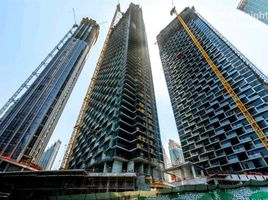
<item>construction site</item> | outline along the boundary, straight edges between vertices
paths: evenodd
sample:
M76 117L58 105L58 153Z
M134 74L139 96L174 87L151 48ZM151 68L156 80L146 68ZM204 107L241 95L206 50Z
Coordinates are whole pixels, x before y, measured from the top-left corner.
M170 139L170 153L173 161L171 166L167 166L163 157L163 145L161 139L148 44L141 6L131 3L126 11L122 13L120 4L117 5L88 88L59 170L46 170L37 164L52 133L45 130L53 130L61 112L70 94L64 96L48 128L32 135L29 145L27 141L29 131L13 133L10 128L5 130L5 117L14 114L10 110L0 119L2 135L0 161L0 199L13 200L19 199L44 200L94 200L118 199L159 200L225 200L261 200L268 199L268 106L268 78L260 71L200 15L194 8L187 7L179 14L174 6L169 14L176 16L157 36L157 42L181 144L181 145ZM67 91L72 90L85 61L90 48L96 42L99 32L99 25L93 20L84 17L79 26L75 24L52 52L56 52L49 62L53 63L61 55L66 56L55 63L64 70L72 65L78 67ZM32 93L44 94L42 90L50 76L47 71L47 78L41 81L44 85ZM10 147L21 135L23 143L15 150ZM15 101L15 96L4 109L20 107ZM48 112L43 120L47 120L53 108L53 103ZM25 110L31 110L33 105L25 103ZM50 98L52 89L46 91L49 101L54 102ZM16 126L18 117L14 115L12 119ZM58 90L57 83L50 82L50 86L54 85ZM70 59L69 64L65 63L64 59ZM44 106L50 103L40 102ZM34 116L29 114L24 118ZM43 61L40 68L45 66ZM34 101L31 95L30 101Z
M221 199L225 198L218 198L224 196L229 200L234 200L238 199L239 195L246 199L246 195L257 195L258 199L263 199L267 198L268 186L268 175L263 175L259 173L243 174L234 174L219 172L210 175L203 169L191 163L187 163L174 167L168 169L163 172L172 177L169 181L167 180L160 184L154 183L149 184L151 189L145 190L139 190L137 184L137 177L136 173L96 173L83 170L70 170L14 172L0 173L0 199L7 199L11 200L22 199L66 200L76 199L79 200L89 200L98 199L102 200L115 199L156 199L182 199L186 200L191 199ZM247 193L240 194L244 191Z

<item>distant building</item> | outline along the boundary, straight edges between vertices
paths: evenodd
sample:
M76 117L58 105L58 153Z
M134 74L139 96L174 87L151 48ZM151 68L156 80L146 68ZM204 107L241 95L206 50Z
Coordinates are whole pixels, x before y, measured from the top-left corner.
M170 161L166 152L166 151L164 147L162 147L163 154L164 168L166 168L170 167Z
M171 164L165 149L166 148L162 147L163 157L164 165L164 169L166 169L170 167L170 163ZM171 178L171 175L166 173L164 173L164 179L166 182L170 182Z
M180 145L174 141L170 139L169 142L169 150L171 162L172 166L175 166L180 164L184 162L184 159L182 149Z
M44 170L51 170L52 167L56 157L61 144L61 141L59 140L57 141L43 153L39 162L39 165L43 167Z
M209 171L220 170L230 172L258 171L267 172L268 166L268 78L226 39L192 8L185 8L166 28L161 31L157 38L162 62L177 127L182 147L185 160L190 161Z
M263 22L268 25L268 1L266 0L241 0L237 8L242 11Z

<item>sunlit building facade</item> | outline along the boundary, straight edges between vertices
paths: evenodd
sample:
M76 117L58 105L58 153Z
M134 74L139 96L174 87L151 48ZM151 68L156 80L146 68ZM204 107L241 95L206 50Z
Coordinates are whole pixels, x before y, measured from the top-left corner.
M84 65L89 51L91 47L97 39L99 27L94 20L84 18L79 26L75 26L70 30L59 44L54 48L52 52L57 52L53 55L49 53L48 57L50 59L48 63L40 63L45 67L40 74L34 74L34 76L38 76L23 95L18 100L3 116L0 123L0 154L20 162L21 161L37 163L45 149L55 127L68 99Z
M184 162L184 158L181 146L176 142L175 141L170 139L169 142L169 152L171 161L171 165L174 166L178 166L178 165L183 163Z
M44 170L51 170L52 167L54 163L58 152L61 144L61 142L62 141L58 140L53 144L42 154L41 158L38 163L41 167L43 167Z
M85 168L97 172L111 172L115 173L126 172L136 172L138 176L150 176L156 178L161 178L159 170L163 165L162 147L160 137L156 106L148 47L141 7L131 3L129 8L123 15L120 20L115 26L109 39L108 45L101 64L86 112L82 125L81 131L78 137L69 165L70 169Z
M268 1L266 0L241 0L237 8L242 11L243 11L253 17L259 20L268 25Z
M203 18L192 8L185 8L157 37L164 72L171 100L176 123L184 155L185 161L190 161L208 170L239 171L268 171L268 152L266 143L268 132L268 78L263 74L229 42ZM261 131L265 135L263 143L253 127L248 115L256 122ZM215 72L215 66L220 72L222 76ZM212 61L208 62L204 52ZM240 110L243 104L247 110ZM238 105L238 98L241 103L239 109ZM204 51L199 51L201 45ZM200 46L197 46L196 40L199 42ZM222 83L223 76L226 82ZM233 98L237 95L236 102Z

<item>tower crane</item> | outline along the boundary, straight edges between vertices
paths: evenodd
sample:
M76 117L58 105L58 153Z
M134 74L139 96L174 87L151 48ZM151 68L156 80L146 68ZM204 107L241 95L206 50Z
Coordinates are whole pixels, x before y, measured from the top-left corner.
M203 57L210 66L212 70L218 78L222 84L225 89L231 97L252 128L262 143L264 147L268 150L268 139L267 135L266 135L258 124L253 117L239 97L235 92L231 85L230 85L216 65L209 56L208 54L202 46L183 19L177 12L175 7L174 6L170 12L171 15L176 14L177 18L191 39L202 55Z

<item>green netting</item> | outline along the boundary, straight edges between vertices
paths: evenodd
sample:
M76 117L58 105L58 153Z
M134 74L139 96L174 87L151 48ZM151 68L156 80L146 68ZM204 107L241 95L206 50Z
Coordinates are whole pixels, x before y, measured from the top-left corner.
M217 193L220 199L223 200L233 200L233 194L232 193L220 190L217 192Z
M257 192L253 194L248 198L251 200L268 200L268 192Z
M210 193L206 193L197 200L216 200L216 197L214 193L212 192Z

